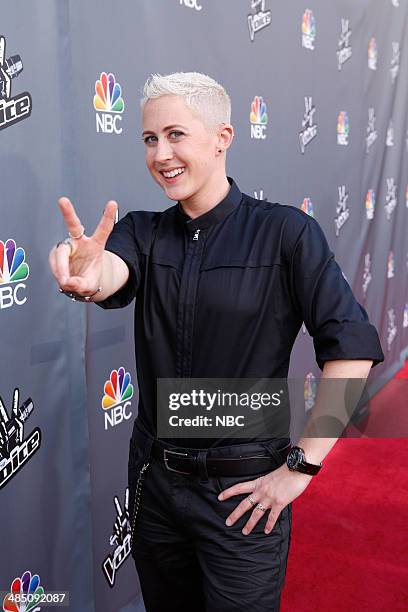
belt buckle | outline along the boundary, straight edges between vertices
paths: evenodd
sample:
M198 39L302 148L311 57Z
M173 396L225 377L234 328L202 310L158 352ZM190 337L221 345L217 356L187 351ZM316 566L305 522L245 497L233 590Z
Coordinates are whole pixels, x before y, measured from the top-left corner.
M163 449L163 457L165 464L167 470L183 474L191 475L191 473L182 471L172 468L167 464L169 460L167 456L168 454L188 457L187 453L178 452L167 449Z

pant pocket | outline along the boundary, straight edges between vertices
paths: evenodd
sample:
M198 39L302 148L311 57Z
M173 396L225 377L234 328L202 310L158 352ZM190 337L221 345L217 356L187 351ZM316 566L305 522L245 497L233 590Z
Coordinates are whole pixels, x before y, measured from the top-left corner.
M255 472L254 474L239 476L216 476L215 479L216 487L219 493L223 490L238 483L254 480L279 468L285 462L285 458L284 454L274 447L271 443L266 442L261 444L262 448L261 452L255 454L259 456L268 457L273 459L269 468L260 472ZM250 494L243 494L242 497ZM245 457L241 460L245 462ZM238 499L241 496L237 496Z
M260 476L267 474L271 470L253 475L237 476L218 476L214 477L217 495L226 489L240 483L254 480ZM239 502L251 493L244 493L237 495L232 499L236 499Z

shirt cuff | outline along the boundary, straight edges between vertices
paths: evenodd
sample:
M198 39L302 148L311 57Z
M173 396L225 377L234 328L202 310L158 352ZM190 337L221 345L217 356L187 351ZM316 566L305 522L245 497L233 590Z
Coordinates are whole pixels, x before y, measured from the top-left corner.
M346 321L344 322L329 322L324 325L313 338L313 342L315 350L316 360L320 369L323 370L324 362L332 360L373 360L372 367L384 361L384 356L378 336L376 328L371 324L366 322L352 321Z

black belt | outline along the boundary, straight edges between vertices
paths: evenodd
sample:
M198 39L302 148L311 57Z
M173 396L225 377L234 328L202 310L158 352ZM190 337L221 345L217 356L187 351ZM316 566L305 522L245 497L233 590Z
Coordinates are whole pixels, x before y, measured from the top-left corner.
M280 449L272 448L271 451L275 456L252 455L248 456L242 455L236 458L222 458L206 457L206 468L209 476L238 476L255 475L262 472L272 471L284 463L291 447L291 443ZM155 440L152 447L151 455L166 466L169 471L192 475L200 475L199 466L197 460L199 451L189 449L173 451L165 447L156 440Z

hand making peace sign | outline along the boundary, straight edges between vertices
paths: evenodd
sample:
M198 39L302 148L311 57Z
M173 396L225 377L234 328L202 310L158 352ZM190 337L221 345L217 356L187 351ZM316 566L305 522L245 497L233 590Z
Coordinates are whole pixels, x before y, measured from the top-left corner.
M114 226L118 206L115 201L109 201L106 206L102 217L92 236L86 236L83 227L71 201L63 196L58 202L68 231L71 239L57 244L50 252L49 261L53 274L62 290L81 295L91 295L99 291L103 268L103 255L106 242Z

